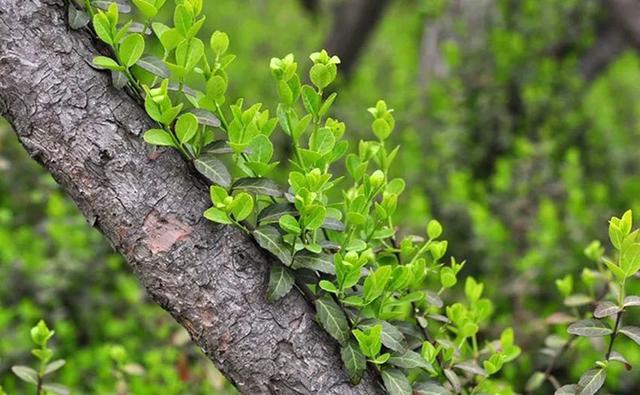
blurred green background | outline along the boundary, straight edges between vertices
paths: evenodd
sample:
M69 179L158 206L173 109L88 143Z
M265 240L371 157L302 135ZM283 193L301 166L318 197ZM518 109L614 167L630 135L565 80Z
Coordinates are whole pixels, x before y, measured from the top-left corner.
M338 86L339 95L331 115L347 123L347 133L355 141L369 133L367 108L383 97L396 111L396 142L402 146L397 169L408 182L398 218L405 232L419 231L432 216L442 221L452 254L468 261L464 272L482 278L495 305L498 325L513 324L524 355L506 373L520 390L539 361L536 352L551 329L543 321L563 303L552 281L589 265L582 251L592 239L606 240L607 218L630 207L640 212L640 60L635 47L614 41L603 48L617 50L602 63L595 51L617 23L602 1L593 0L393 0L381 12L374 30ZM10 366L30 360L29 329L42 317L56 330L56 354L68 360L58 379L79 394L224 394L236 392L190 342L185 332L164 312L150 302L127 267L46 174L23 151L7 124L0 120L0 384L9 395L25 393L25 387L10 374ZM270 57L294 53L299 60L323 46L335 28L334 8L339 1L319 1L317 10L309 11L302 0L204 1L208 29L226 31L231 39L231 51L239 56L230 69L230 97L244 97L250 102L275 103L276 93L268 65ZM609 388L620 394L640 391L640 373L618 371L608 376ZM558 376L569 381L593 363L587 342L577 347L581 363L560 365ZM119 379L112 355L113 346L124 346L127 361L144 367L144 373ZM628 361L640 366L640 351L629 346ZM349 42L346 37L338 38L339 45Z

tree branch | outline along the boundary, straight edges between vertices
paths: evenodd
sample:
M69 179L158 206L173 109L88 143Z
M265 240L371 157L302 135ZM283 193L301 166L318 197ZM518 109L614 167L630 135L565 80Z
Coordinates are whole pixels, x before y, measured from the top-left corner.
M325 41L324 48L332 55L337 55L341 60L340 70L343 75L348 77L353 69L362 50L375 27L381 18L386 7L390 2L387 0L348 0L338 2L334 8L332 26L331 32Z
M102 231L114 248L124 256L152 298L178 321L222 372L244 393L278 393L381 394L376 376L369 372L359 386L350 386L340 360L336 343L314 322L312 309L299 293L293 292L276 303L268 303L264 297L269 259L248 237L231 227L216 226L202 217L202 212L210 205L206 186L190 172L186 163L172 150L155 151L141 141L140 134L153 125L144 112L130 97L110 87L107 73L95 71L89 65L95 50L87 33L68 31L62 0L0 0L0 113L7 117L28 153L46 168L74 200L90 223Z

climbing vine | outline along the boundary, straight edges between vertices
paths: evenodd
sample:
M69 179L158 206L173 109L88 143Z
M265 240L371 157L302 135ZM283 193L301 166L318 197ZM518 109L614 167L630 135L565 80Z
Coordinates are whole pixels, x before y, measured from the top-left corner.
M338 95L330 89L337 76L340 59L322 50L309 55L309 72L301 78L299 65L292 53L269 62L279 100L274 110L242 98L231 102L226 92L230 81L226 71L233 63L228 35L217 30L205 42L199 34L205 22L202 0L175 0L172 27L155 20L165 0L100 1L70 2L68 22L74 30L90 26L97 37L111 48L110 56L95 56L93 66L110 72L114 87L125 89L140 101L157 125L143 134L147 144L176 149L210 184L211 207L202 214L210 221L237 226L275 257L268 284L268 298L276 301L298 287L315 307L319 324L340 344L342 360L353 385L360 381L368 365L379 372L389 394L514 393L509 384L499 376L503 366L520 355L511 327L503 330L498 339L488 339L485 332L493 310L492 302L483 296L484 285L471 277L458 281L465 262L449 257L440 222L428 220L422 235L400 234L393 217L405 185L404 179L389 176L399 149L389 141L395 127L393 111L382 99L369 109L371 137L350 148L346 124L328 115ZM640 305L639 297L625 295L625 283L640 269L640 245L637 231L631 232L631 212L611 220L610 235L619 258L606 258L599 245L590 245L586 254L599 265L582 278L591 296L574 295L570 276L557 282L571 308L597 303L594 313L574 311L564 319L569 335L610 337L605 356L574 385L561 386L553 376L554 359L576 342L574 338L562 342L547 370L535 373L526 385L532 392L549 379L560 393L594 394L603 386L609 361L627 363L613 345L620 334L640 343L640 328L621 325L624 309ZM282 132L289 140L291 157L274 161L273 135ZM270 177L281 162L287 163L286 187ZM345 177L333 175L340 168L346 169ZM463 288L452 291L462 281Z

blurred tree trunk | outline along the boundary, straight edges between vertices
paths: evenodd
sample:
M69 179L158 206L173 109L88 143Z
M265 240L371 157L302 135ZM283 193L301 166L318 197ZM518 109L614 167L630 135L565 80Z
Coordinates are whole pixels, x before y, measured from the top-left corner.
M362 51L366 43L382 16L385 9L390 2L387 0L343 0L335 4L333 12L333 18L331 31L325 42L324 47L330 54L339 56L341 60L340 70L343 75L348 77L353 70Z
M271 260L249 238L235 228L215 225L202 217L202 213L210 204L206 184L193 175L181 157L172 150L155 150L144 144L139 135L154 125L138 104L124 93L111 87L108 74L91 69L89 65L96 50L87 32L70 32L66 24L63 0L0 0L0 113L10 121L19 139L31 156L45 167L76 203L91 224L99 229L126 259L152 298L175 318L190 334L193 340L241 392L251 394L278 393L381 394L376 376L369 372L360 385L352 388L342 367L336 343L315 323L313 310L298 292L293 292L276 303L267 303L265 296L267 273Z

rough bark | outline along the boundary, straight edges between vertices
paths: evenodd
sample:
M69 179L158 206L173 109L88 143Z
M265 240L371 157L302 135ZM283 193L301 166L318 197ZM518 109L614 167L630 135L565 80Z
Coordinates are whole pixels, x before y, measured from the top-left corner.
M269 304L264 297L269 260L250 238L230 227L218 226L205 220L201 214L209 205L207 187L192 174L184 161L171 150L155 151L143 143L139 135L153 124L138 105L124 93L111 89L108 74L94 70L88 65L96 51L87 33L67 30L63 0L0 0L0 114L7 117L27 151L48 170L77 204L90 223L98 228L127 260L152 298L179 322L215 364L242 392L251 394L278 393L372 394L381 392L377 378L370 372L359 386L351 387L340 362L337 344L313 321L314 311L298 292L293 292L279 302Z

